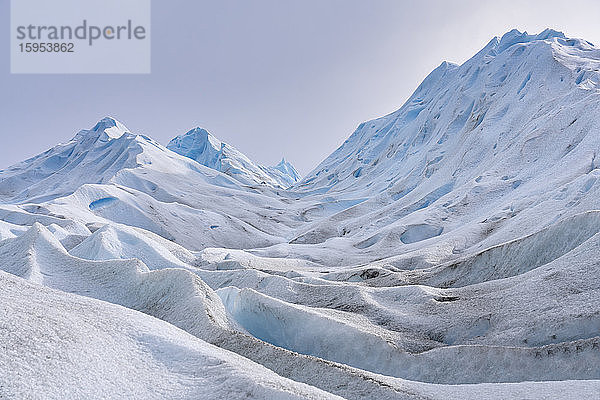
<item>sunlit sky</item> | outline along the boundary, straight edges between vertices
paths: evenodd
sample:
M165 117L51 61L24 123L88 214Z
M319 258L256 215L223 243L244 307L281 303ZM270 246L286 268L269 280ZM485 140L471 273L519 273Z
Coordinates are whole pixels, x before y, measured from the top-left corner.
M152 73L148 75L10 75L9 29L0 38L0 110L1 122L0 169L71 139L78 130L93 126L97 120L109 115L121 120L132 132L146 134L162 144L196 126L204 127L220 139L233 145L259 163L272 166L283 156L295 165L301 174L306 174L345 140L360 122L386 114L400 107L427 74L444 60L462 63L485 45L494 36L499 36L513 28L537 33L548 27L562 31L569 37L582 38L600 45L600 1L511 1L289 0L238 0L234 1L154 0L152 4ZM10 0L0 0L0 13L4 27L9 25Z

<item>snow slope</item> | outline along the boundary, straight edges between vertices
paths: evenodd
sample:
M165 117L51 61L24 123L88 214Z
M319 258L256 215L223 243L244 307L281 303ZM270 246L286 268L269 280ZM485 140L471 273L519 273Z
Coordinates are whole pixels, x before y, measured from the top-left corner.
M533 36L515 30L495 39L462 66L444 62L430 74L397 112L360 125L348 140L302 180L286 160L273 167L262 167L199 127L175 139L166 147L133 132L109 117L64 144L0 172L0 290L6 300L0 308L0 336L11 352L0 353L0 397L22 397L46 388L47 398L84 397L122 398L133 392L149 398L294 398L342 397L348 399L597 398L600 390L600 171L597 153L600 148L600 50L584 40L568 38L552 29ZM94 365L118 367L99 378ZM45 367L47 358L66 374L60 375ZM119 354L126 354L136 370L131 371Z

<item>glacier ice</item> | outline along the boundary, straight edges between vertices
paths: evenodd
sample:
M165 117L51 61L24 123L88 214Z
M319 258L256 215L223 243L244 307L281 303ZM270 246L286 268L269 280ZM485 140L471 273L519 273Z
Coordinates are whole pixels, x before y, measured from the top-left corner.
M0 342L9 344L0 355L0 396L21 397L44 392L46 398L80 397L275 398L415 399L596 398L600 395L600 206L600 118L600 48L550 29L534 35L514 30L494 39L462 65L445 62L431 72L399 110L363 124L336 150L304 178L284 158L277 166L264 167L201 128L192 129L164 146L108 117L62 144L0 172Z

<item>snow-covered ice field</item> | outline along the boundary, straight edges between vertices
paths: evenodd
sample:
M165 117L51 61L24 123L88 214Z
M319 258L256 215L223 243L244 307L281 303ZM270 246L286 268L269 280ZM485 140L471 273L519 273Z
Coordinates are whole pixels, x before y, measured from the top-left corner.
M200 127L174 138L166 147L108 117L69 141L0 172L0 398L65 399L69 398L276 399L301 398L396 399L600 399L600 48L548 29L536 36L514 31L492 41L464 65L441 63L397 112L361 124L348 140L303 179L285 159L276 166L262 166Z

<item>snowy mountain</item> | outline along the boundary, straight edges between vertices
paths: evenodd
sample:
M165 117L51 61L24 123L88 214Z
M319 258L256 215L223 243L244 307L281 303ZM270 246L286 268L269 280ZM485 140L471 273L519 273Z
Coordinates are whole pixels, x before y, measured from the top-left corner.
M84 183L102 183L111 179L118 171L128 168L132 168L137 165L137 156L141 151L141 142L148 139L132 135L124 125L111 118L105 118L89 130L82 130L71 140L65 144L60 144L41 154L11 167L1 172L0 179L0 196L17 201L25 200L34 201L43 201L50 198L63 196L71 193Z
M271 187L287 188L300 179L299 175L292 165L284 161L274 167L264 167L253 162L246 156L230 145L217 139L206 130L201 128L195 128L182 135L178 136L170 141L167 148L179 154L192 159L203 165L224 173L247 185L267 185Z
M281 238L296 222L297 216L277 218L284 203L255 189L244 188L240 182L226 175L172 152L149 138L131 133L120 123L111 118L105 118L89 130L82 130L71 140L10 168L0 173L0 202L14 204L44 203L39 206L26 205L19 208L45 213L47 218L57 218L64 224L65 214L77 220L79 224L104 224L110 221L144 229L180 243L193 250L217 245L234 248L247 247L261 247L286 241ZM36 219L28 216L27 221Z
M107 117L69 141L0 172L0 288L4 307L0 308L0 342L8 344L0 356L0 397L27 397L32 393L44 393L46 398L80 397L209 398L483 399L552 399L597 398L600 391L600 168L600 50L585 40L573 39L551 29L534 36L514 30L494 40L463 65L441 63L397 112L361 124L348 140L302 180L286 160L273 167L263 167L198 127L163 146Z
M597 155L600 143L598 114L600 110L600 51L584 40L565 38L562 33L548 30L536 36L512 31L500 38L495 38L482 50L461 66L443 63L431 73L398 111L384 117L361 124L350 138L292 189L305 194L324 194L355 202L354 207L318 219L294 240L298 243L322 243L328 239L356 237L355 246L380 256L391 248L398 254L398 249L448 232L462 230L459 241L449 244L444 256L461 252L477 244L482 248L510 240L518 233L525 235L545 228L559 219L597 208L593 195L599 163Z
M584 40L564 38L563 33L547 30L535 36L513 30L500 39L496 37L482 50L461 66L444 62L430 74L401 108L392 114L361 124L347 141L303 179L296 187L302 190L348 191L367 187L370 193L387 190L394 195L401 196L416 185L435 180L439 174L447 174L445 180L462 182L476 177L488 171L514 169L514 165L527 152L535 154L535 159L526 159L531 165L529 172L532 176L562 158L594 132L597 90L600 86L599 50ZM591 155L586 164L592 164Z

